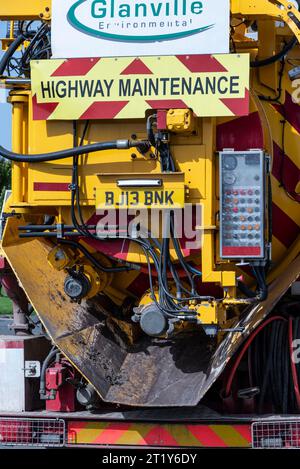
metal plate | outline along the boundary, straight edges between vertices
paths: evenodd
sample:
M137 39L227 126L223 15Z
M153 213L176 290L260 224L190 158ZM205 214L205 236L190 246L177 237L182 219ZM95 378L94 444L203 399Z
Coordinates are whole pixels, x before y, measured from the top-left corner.
M0 440L1 446L14 446L37 447L63 447L65 444L65 438L66 434L65 427L65 423L63 419L29 418L12 418L0 417Z
M300 449L300 420L295 420L275 421L267 421L254 422L251 429L252 437L252 448L259 449L291 449L289 448Z
M184 208L185 196L184 173L156 174L150 174L138 173L133 175L131 174L99 174L100 184L96 189L96 210L119 209L166 209Z

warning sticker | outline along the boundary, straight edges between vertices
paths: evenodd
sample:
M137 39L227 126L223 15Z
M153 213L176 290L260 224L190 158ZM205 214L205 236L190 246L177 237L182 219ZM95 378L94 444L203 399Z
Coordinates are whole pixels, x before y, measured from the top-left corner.
M33 119L40 120L143 118L147 109L191 108L198 117L244 115L249 113L249 54L221 54L217 55L176 56L129 58L90 58L55 60L31 61L33 106Z

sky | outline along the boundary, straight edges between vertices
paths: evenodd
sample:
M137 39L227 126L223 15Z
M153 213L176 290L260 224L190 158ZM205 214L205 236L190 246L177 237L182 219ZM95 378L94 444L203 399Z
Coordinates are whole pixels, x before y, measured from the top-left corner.
M11 147L11 105L7 104L6 101L7 94L6 90L0 89L0 145L10 149ZM0 22L0 38L4 38L6 35L6 22ZM0 57L2 57L3 53L1 49L0 53Z

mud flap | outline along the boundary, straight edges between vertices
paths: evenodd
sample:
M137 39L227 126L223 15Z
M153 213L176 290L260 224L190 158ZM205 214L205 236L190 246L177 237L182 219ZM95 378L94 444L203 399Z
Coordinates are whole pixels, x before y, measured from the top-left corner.
M19 240L16 234L16 220L10 219L7 226L3 244L5 254L52 340L76 367L80 372L95 388L104 401L132 406L151 407L196 406L223 370L232 355L247 336L273 308L276 303L300 273L300 257L291 263L288 271L271 285L269 297L266 302L253 306L244 312L243 317L237 325L244 328L244 333L232 333L227 335L214 354L207 338L198 333L188 334L176 339L162 341L145 337L135 346L128 345L120 330L109 320L108 306L103 296L92 302L77 304L71 303L64 293L63 288L65 273L53 270L47 262L47 256L51 247L46 241L35 239L26 242Z

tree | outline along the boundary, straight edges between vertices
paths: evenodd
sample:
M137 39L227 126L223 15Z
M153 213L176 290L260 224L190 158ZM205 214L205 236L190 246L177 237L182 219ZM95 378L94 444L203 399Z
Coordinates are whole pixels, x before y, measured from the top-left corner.
M11 188L11 164L6 161L2 159L0 161L0 210L2 207L3 201L4 199L5 191Z

